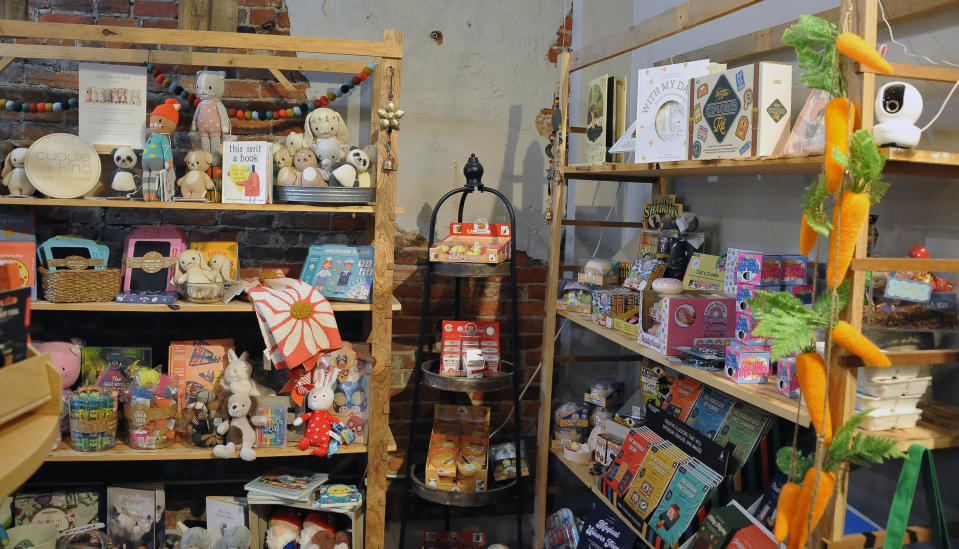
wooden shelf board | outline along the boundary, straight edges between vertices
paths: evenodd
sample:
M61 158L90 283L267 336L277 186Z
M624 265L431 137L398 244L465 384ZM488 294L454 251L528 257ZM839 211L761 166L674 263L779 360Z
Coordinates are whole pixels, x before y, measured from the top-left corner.
M800 399L789 399L776 390L776 376L771 376L767 384L738 384L719 373L708 372L700 369L675 364L667 360L665 356L642 345L633 337L619 331L600 326L592 322L589 315L580 313L571 313L564 311L557 311L558 315L602 336L608 340L630 350L639 355L654 361L688 377L695 379L735 398L790 421L797 421L797 408L800 404ZM810 421L804 405L799 416L799 425L808 426Z
M689 160L672 162L586 165L569 165L562 172L570 179L617 180L633 180L644 178L687 176L820 173L823 165L823 155L818 153L804 153L791 155L774 155L761 157L734 159ZM959 171L959 152L926 151L895 148L884 148L880 151L887 156L885 173L929 177L956 178Z
M160 312L253 312L253 303L244 301L232 301L226 304L219 303L207 304L191 303L178 300L175 305L180 308L175 310L164 304L148 304L105 302L71 303L52 303L47 301L39 300L32 303L32 309L39 311L88 311L111 312L147 312L151 313ZM333 311L370 311L373 305L369 303L360 303L329 301ZM396 311L401 310L401 305L394 295L391 299L391 310Z
M605 497L597 486L599 477L590 474L589 469L592 463L582 464L570 461L564 458L562 449L550 448L551 453L584 484L591 490L598 500L606 504L608 508L614 512L618 518L631 528L636 535L638 539L642 539L646 546L651 547L635 526Z
M41 414L29 414L4 424L0 430L0 448L7 449L0 453L0 499L11 494L30 478L40 466L49 450L53 446L60 423L59 415Z
M895 429L884 431L861 431L867 434L874 434L897 440L902 451L907 451L910 445L916 443L931 449L938 449L959 447L959 408L936 402L922 408L922 416L914 428L908 429Z
M376 208L375 204L365 205L331 205L327 206L303 204L232 204L201 202L178 201L172 202L147 202L131 200L104 200L0 197L0 205L8 205L87 207L156 209L246 211L295 212L320 213L362 213L371 214L375 212ZM402 208L396 208L396 213L403 213Z
M140 450L131 448L123 442L118 440L115 447L109 450L100 452L79 452L69 448L69 443L65 441L66 446L50 452L45 461L52 462L86 462L115 461L198 460L215 459L210 448L197 448L179 442L167 448L156 450ZM256 448L257 458L311 456L309 451L300 450L295 443L289 443L285 448ZM367 449L366 445L354 443L340 448L337 454L357 454L366 453Z

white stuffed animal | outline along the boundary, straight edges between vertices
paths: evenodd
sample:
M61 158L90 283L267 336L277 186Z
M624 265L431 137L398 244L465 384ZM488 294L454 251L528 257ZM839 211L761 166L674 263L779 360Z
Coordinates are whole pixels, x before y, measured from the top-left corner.
M325 169L329 167L334 162L342 161L344 156L344 146L339 143L335 138L328 138L324 139L318 139L314 144L313 149L318 159L320 166Z
M304 123L304 146L314 145L317 140L324 139L335 138L340 144L345 144L349 138L349 130L345 122L339 113L326 107L313 110L307 116Z
M225 255L220 253L212 255L208 263L209 267L213 270L215 282L225 282L233 279L232 274L233 262Z
M296 185L298 174L297 170L293 167L293 158L296 150L288 147L278 145L274 147L274 152L273 156L276 173L275 184L285 186Z
M286 136L285 140L285 144L286 148L292 149L293 151L297 151L305 146L304 134L295 132L291 132Z
M239 457L245 461L253 461L256 457L254 446L256 439L256 434L253 427L266 425L267 417L254 415L257 408L257 401L247 393L233 393L228 398L227 404L228 420L220 423L217 427L217 434L226 435L226 444L216 445L212 451L214 456L226 459L231 458L239 444L240 450Z
M212 544L211 549L250 549L252 542L252 538L250 530L245 525L236 525L228 528L223 532L221 537Z
M135 169L138 160L136 151L128 147L114 148L111 152L116 168L112 173L110 177L110 184L115 196L122 196L129 197L136 193L139 188L140 178Z
M220 382L221 386L232 394L247 394L255 396L259 396L260 392L252 380L252 367L248 362L248 353L244 352L239 357L232 348L228 350L228 362Z
M177 259L174 274L172 281L174 284L195 283L193 284L214 282L215 278L214 272L207 263L202 253L198 250L189 249L182 252Z
M215 188L212 180L207 173L207 169L214 163L214 155L210 152L199 150L201 151L190 151L184 159L189 170L185 175L177 180L176 185L180 187L181 193L184 198L196 199L205 198L206 192Z
M32 195L35 191L35 189L28 179L24 166L26 158L29 148L16 148L7 157L2 175L3 177L2 181L4 185L8 187L11 195L26 196Z
M327 170L329 174L329 186L359 187L360 183L357 175L368 170L370 162L365 152L361 149L352 146L344 162L333 162Z

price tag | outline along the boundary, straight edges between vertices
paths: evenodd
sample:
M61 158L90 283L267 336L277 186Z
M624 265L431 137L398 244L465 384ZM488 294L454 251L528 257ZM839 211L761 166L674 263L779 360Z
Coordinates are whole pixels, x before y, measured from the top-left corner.
M929 283L915 280L895 278L889 278L886 283L884 297L890 299L896 299L920 303L929 303L931 298L933 285Z

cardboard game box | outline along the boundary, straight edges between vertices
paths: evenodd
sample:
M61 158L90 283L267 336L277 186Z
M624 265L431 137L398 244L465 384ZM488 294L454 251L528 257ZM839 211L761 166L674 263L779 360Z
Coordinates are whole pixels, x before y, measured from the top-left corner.
M695 338L726 338L734 336L735 322L735 298L709 294L701 295L684 294L676 296L659 296L651 290L643 291L642 308L642 325L639 334L639 342L643 345L668 356L677 356L681 354L677 347L690 346Z
M783 148L789 135L792 83L791 64L761 62L691 79L690 87L690 135L688 153L688 159L743 158L775 154Z
M300 279L316 288L327 299L337 301L370 302L372 293L374 256L373 246L354 246L323 244L315 244L310 247Z
M202 390L212 390L216 381L223 371L227 363L226 355L228 349L233 347L235 341L231 339L182 341L174 341L169 344L169 363L168 370L171 375L176 377L179 392L188 399L195 396Z
M507 224L490 224L486 219L478 219L472 223L461 223L455 222L450 224L450 234L438 243L429 248L429 257L431 262L456 262L496 264L509 260L511 252L511 226Z

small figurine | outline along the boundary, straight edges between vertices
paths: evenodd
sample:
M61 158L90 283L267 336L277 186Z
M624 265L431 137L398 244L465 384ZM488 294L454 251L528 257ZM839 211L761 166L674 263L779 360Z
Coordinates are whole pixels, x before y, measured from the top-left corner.
M148 120L148 128L151 132L151 136L147 139L142 161L143 175L143 196L145 201L155 201L160 200L173 201L175 173L173 169L173 157L170 136L178 124L181 105L178 100L171 98L154 108Z
M128 146L123 148L114 148L111 152L116 168L112 173L110 177L110 185L114 196L131 198L139 189L140 181L140 177L134 169L137 163L137 152Z
M339 113L326 107L313 110L307 116L304 123L304 137L303 146L315 145L318 140L325 139L334 138L341 144L345 144L349 137L349 130L345 122Z
M2 181L4 185L8 187L11 195L18 196L31 196L35 191L35 189L28 179L24 165L29 148L16 148L7 156L4 168L2 174Z
M318 139L313 147L315 153L322 168L326 169L334 162L340 162L343 158L343 146L334 138Z
M298 173L293 166L294 149L283 146L279 146L274 153L274 166L277 171L275 181L277 185L283 185L287 186L296 184Z
M220 99L224 95L225 83L225 71L201 71L197 73L196 94L201 100L197 106L191 125L191 132L198 132L201 140L201 149L213 155L212 165L220 166L222 158L222 137L231 134L231 124L227 110Z
M890 147L913 148L918 144L921 137L921 130L915 125L922 113L923 103L922 97L918 90L910 84L903 82L889 82L882 86L877 94L874 104L876 123L872 129L875 142L881 147Z
M295 549L297 541L298 535L302 527L302 522L298 514L289 509L280 507L275 510L270 516L266 534L266 545L268 549Z
M335 370L319 372L320 368L315 368L312 373L314 384L307 397L307 406L310 411L303 414L296 418L292 424L296 427L308 421L303 438L299 440L298 447L303 450L313 447L312 453L318 457L333 456L337 451L341 441L346 444L352 441L352 434L329 410L334 400L334 394L333 385L336 380L337 374Z
M207 169L214 163L214 155L206 151L192 151L186 155L185 160L187 166L189 170L185 175L177 180L176 184L181 190L181 195L185 198L197 199L205 197L206 192L215 188L212 180L207 173Z
M298 151L294 157L294 166L298 173L295 185L302 186L326 186L327 184L322 175L323 172L318 168L318 161L314 151L308 148L303 148Z

